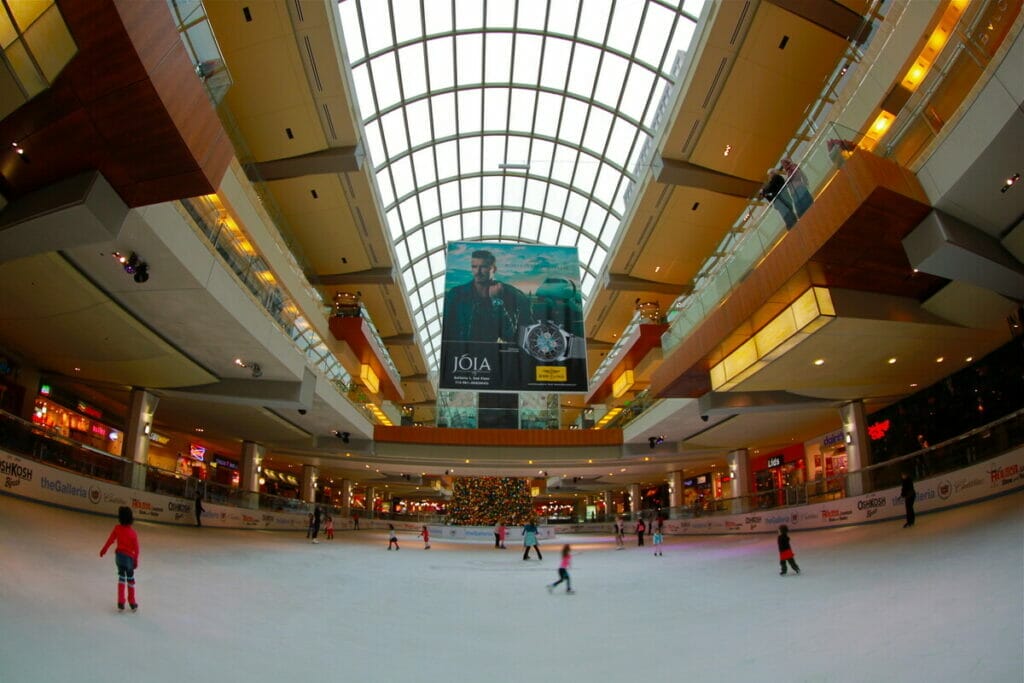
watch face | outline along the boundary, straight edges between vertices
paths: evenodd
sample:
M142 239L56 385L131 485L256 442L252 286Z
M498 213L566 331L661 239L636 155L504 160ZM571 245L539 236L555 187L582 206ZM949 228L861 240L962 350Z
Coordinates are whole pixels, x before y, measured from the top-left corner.
M568 344L566 333L553 323L543 322L530 327L527 331L524 341L525 350L536 359L544 361L562 360L566 357Z

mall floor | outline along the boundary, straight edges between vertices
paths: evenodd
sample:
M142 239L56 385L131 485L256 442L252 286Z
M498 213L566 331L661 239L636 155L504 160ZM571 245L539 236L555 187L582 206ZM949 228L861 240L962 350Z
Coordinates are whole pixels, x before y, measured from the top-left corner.
M315 546L296 533L202 529L136 523L142 551L138 578L138 614L115 610L116 576L112 555L97 556L115 520L53 508L0 494L0 679L6 683L39 682L374 681L507 681L512 682L733 681L1016 682L1024 681L1024 492L967 507L919 517L914 529L892 522L792 534L792 543L803 574L780 577L773 535L668 538L662 558L632 544L618 553L610 537L567 537L543 544L544 560L523 562L516 530L506 551L479 544L434 542L431 551L409 532L400 535L401 551L387 552L385 535L378 531L343 532ZM573 544L572 595L548 592L564 541Z

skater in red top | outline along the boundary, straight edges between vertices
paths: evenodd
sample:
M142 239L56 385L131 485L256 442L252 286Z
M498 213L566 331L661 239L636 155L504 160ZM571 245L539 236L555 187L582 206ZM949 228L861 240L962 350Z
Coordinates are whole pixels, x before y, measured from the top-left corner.
M132 527L133 517L131 507L121 506L118 511L119 524L115 526L99 554L102 558L111 545L116 541L115 558L118 574L117 609L123 611L125 603L125 592L127 586L127 600L132 611L136 611L138 607L136 600L134 571L139 565L139 544L137 534Z
M430 534L427 526L424 525L420 534L424 541L425 545L425 549L430 549Z

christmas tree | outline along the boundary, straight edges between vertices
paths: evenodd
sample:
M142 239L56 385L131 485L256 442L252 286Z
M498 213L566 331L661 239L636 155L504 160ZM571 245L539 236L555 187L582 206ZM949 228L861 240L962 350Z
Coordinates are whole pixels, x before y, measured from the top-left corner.
M448 518L451 524L471 526L485 526L492 525L500 521L513 526L524 524L534 517L530 492L527 480L506 477L455 478L453 489L453 496L449 509Z

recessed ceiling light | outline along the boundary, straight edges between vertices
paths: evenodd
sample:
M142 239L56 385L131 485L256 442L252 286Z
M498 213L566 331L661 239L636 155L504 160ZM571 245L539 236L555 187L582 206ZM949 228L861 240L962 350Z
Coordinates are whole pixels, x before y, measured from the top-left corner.
M919 385L916 383L911 383L910 386L911 388L915 388Z
M533 461L532 460L528 460L528 464L531 465L533 464Z
M204 428L200 427L197 427L193 430L198 433L202 433L205 431Z
M887 360L888 364L895 364L897 360L896 357L892 357Z
M723 154L723 156L728 156L732 148L731 145L727 144L724 149Z
M588 464L592 464L593 462L593 460L592 459L588 459Z
M816 358L813 362L814 365L819 366L823 365L825 362L825 360L821 358L817 359Z
M942 356L940 356L936 358L936 363L941 363L944 361L944 357Z
M470 459L465 459L465 464L470 464Z
M658 273L660 271L661 267L660 264L659 266L655 266L654 271L656 273Z
M973 356L969 356L965 358L965 362L969 362L968 363L973 361Z

